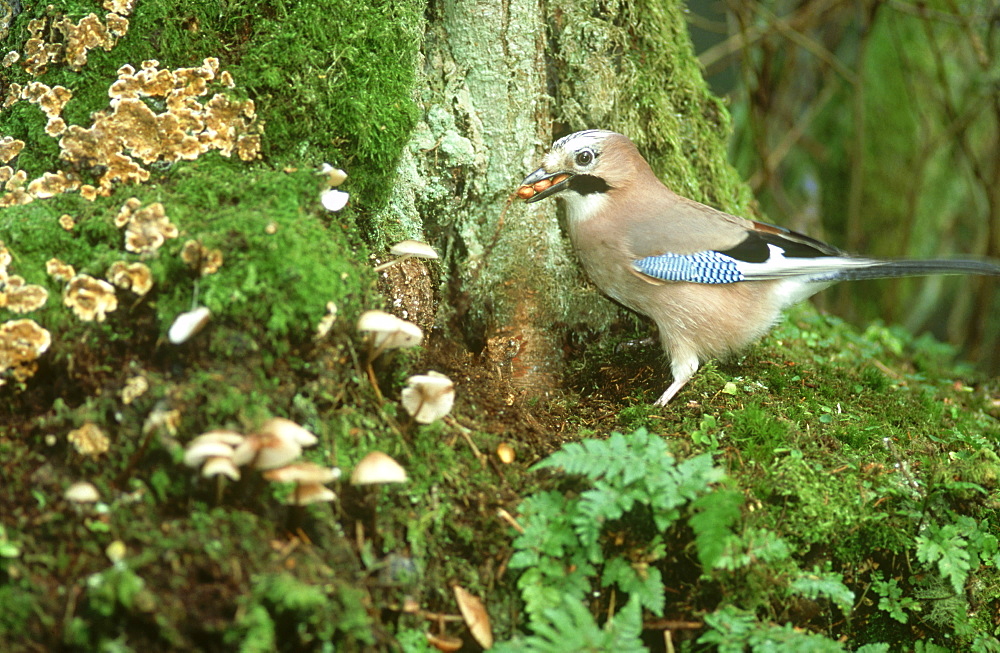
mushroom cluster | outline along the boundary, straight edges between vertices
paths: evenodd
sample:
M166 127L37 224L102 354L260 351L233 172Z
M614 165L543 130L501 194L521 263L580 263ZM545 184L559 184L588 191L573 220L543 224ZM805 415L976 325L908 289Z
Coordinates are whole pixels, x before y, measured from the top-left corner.
M283 418L272 418L264 423L256 432L246 435L226 430L209 431L193 439L185 448L184 462L187 466L200 468L202 477L224 476L237 481L241 476L240 467L261 470L268 481L295 483L295 489L286 502L292 505L303 505L320 501L332 501L337 496L324 485L340 477L339 469L322 467L311 462L295 462L304 449L319 442L315 435L294 422Z
M45 134L58 139L65 170L46 172L29 182L26 172L7 165L0 166L0 183L5 191L0 197L0 207L17 205L77 190L86 200L109 195L118 183L140 183L149 180L149 163L192 160L211 150L247 161L259 158L261 125L257 122L254 102L233 100L220 92L209 95L212 91L236 87L232 75L220 70L217 58L207 58L198 68L160 69L157 60L144 61L138 71L131 65L122 66L109 89L110 107L92 114L91 126L67 125L61 114L74 95L71 89L34 81L24 85L10 84L3 102L4 109L21 100L38 106L47 118ZM112 11L106 28L93 14L75 25L63 19L52 24L52 28L68 34L66 42L46 44L36 34L47 22L41 18L28 24L32 35L22 64L33 74L39 74L54 60L81 66L86 62L86 49L99 46L109 50L129 22ZM0 142L0 164L10 163L25 146L24 142L5 136ZM97 174L96 184L85 184L78 170L89 170ZM128 2L115 2L115 7L124 7ZM150 106L166 107L157 113ZM19 59L8 55L4 61Z
M26 41L22 65L31 76L38 76L46 72L50 64L64 63L74 70L81 70L86 63L88 50L99 47L109 52L121 37L127 33L129 22L125 16L130 15L133 2L105 2L105 8L110 9L103 22L96 14L91 13L74 23L68 17L50 18L40 18L29 21L27 28L31 37ZM60 36L61 40L46 41L45 36L50 38Z

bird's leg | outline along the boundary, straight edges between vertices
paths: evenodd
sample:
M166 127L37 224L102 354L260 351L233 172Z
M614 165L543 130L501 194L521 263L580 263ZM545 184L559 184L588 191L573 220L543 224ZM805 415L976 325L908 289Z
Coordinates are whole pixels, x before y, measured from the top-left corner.
M686 356L680 356L673 354L671 364L671 371L674 378L673 382L654 404L657 406L665 406L692 377L699 367L699 362L697 356L692 355Z

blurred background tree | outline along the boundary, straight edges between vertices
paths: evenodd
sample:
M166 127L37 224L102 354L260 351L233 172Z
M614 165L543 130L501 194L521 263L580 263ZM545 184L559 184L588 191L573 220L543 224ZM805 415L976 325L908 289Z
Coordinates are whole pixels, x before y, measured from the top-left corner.
M729 98L734 120L733 161L750 182L765 213L772 221L822 238L849 251L883 257L989 256L1000 259L1000 57L1000 3L956 0L766 0L762 2L692 0L688 19L699 57L714 91ZM817 299L823 307L860 323L878 318L951 341L992 372L1000 371L1000 325L996 279L933 276L929 278L841 284Z

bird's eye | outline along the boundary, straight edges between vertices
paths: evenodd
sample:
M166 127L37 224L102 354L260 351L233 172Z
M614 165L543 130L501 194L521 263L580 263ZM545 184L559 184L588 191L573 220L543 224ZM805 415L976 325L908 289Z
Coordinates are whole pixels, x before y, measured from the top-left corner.
M595 157L594 152L589 149L584 149L577 153L575 159L576 164L582 167L586 167L592 163Z

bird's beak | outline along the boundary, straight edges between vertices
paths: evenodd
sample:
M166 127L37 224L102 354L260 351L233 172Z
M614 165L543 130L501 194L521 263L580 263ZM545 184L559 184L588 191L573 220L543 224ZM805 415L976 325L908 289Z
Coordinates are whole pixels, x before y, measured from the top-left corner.
M529 204L558 193L567 187L568 183L575 174L571 172L561 171L550 173L543 167L538 169L526 177L516 193Z

